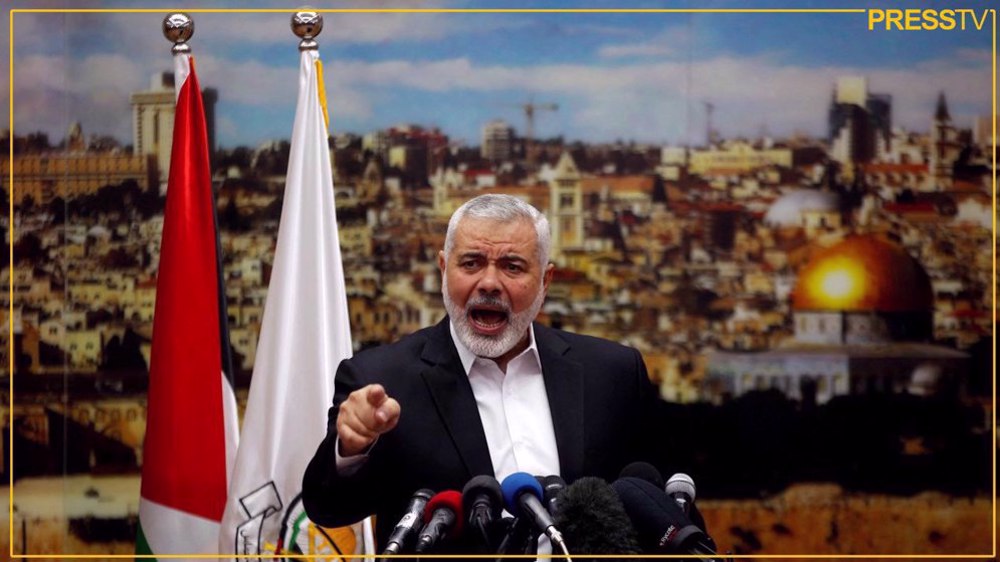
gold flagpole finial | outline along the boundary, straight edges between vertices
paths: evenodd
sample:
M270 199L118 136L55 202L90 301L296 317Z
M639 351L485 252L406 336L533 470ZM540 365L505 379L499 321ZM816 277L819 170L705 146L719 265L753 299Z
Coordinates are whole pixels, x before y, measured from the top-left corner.
M184 53L190 53L190 46L186 43L193 36L194 30L194 23L192 18L188 14L180 12L168 14L164 19L162 26L164 36L170 41L174 43L171 51L173 54Z
M318 43L313 39L321 33L323 26L323 17L321 13L310 11L301 11L294 14L291 19L291 28L294 34L302 39L299 45L299 51L318 50Z

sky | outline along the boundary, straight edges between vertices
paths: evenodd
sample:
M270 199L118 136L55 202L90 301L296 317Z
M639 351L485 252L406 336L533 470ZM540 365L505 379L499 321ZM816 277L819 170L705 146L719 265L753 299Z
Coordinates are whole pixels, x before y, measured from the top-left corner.
M965 31L868 31L866 14L740 13L685 13L649 14L569 13L456 14L430 13L324 14L324 29L318 37L331 116L331 133L362 133L403 123L437 127L456 141L477 146L483 123L501 118L523 133L523 103L556 103L559 109L536 114L535 137L557 137L588 142L701 143L706 136L705 101L713 104L712 125L725 137L786 136L799 133L825 137L827 112L835 82L841 76L866 76L870 92L892 95L893 125L920 132L928 130L939 92L944 92L956 125L969 127L974 116L991 114L991 22L978 31L970 21ZM13 59L12 76L15 135L44 130L53 141L63 138L71 123L79 120L86 134L110 135L131 144L129 94L149 88L151 75L172 69L170 44L160 33L164 13L15 13L13 19ZM298 42L288 24L295 2L173 1L176 8L289 8L285 13L191 13L197 27L191 45L201 86L218 89L217 143L224 148L289 138L297 90ZM478 1L323 3L323 7L566 8L824 8L830 3L666 1L656 2L508 2ZM13 1L13 8L163 8L148 1ZM969 7L983 14L982 2L927 4L891 2L882 7ZM838 8L879 7L875 2L844 2ZM10 104L10 82L3 83L4 96ZM2 30L8 45L10 28Z

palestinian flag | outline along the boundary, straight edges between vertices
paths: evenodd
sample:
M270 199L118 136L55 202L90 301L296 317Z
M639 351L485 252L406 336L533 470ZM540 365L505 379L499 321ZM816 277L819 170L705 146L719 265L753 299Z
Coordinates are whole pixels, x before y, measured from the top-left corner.
M137 554L217 554L219 527L225 506L229 479L238 440L237 412L231 377L232 373L214 200L211 185L206 125L201 92L191 56L183 53L174 55L177 96L172 148L157 285L148 397L147 426L144 444Z

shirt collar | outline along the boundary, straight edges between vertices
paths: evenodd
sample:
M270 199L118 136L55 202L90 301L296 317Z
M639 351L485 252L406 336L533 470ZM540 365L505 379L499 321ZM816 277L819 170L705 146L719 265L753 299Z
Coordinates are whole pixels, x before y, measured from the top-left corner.
M458 337L453 320L449 319L449 325L451 337L458 352L464 371L468 376L477 358L492 361L490 358L480 358L474 354L464 344ZM541 365L534 334L533 323L531 323L528 330L529 342L528 347L517 356L512 361L530 352L534 358L537 365Z

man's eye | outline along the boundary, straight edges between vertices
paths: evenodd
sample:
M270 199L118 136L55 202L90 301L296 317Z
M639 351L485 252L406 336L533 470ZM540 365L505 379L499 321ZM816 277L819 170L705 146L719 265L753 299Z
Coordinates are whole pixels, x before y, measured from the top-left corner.
M524 267L522 265L515 263L509 263L506 265L506 269L511 272L522 272L524 271Z

